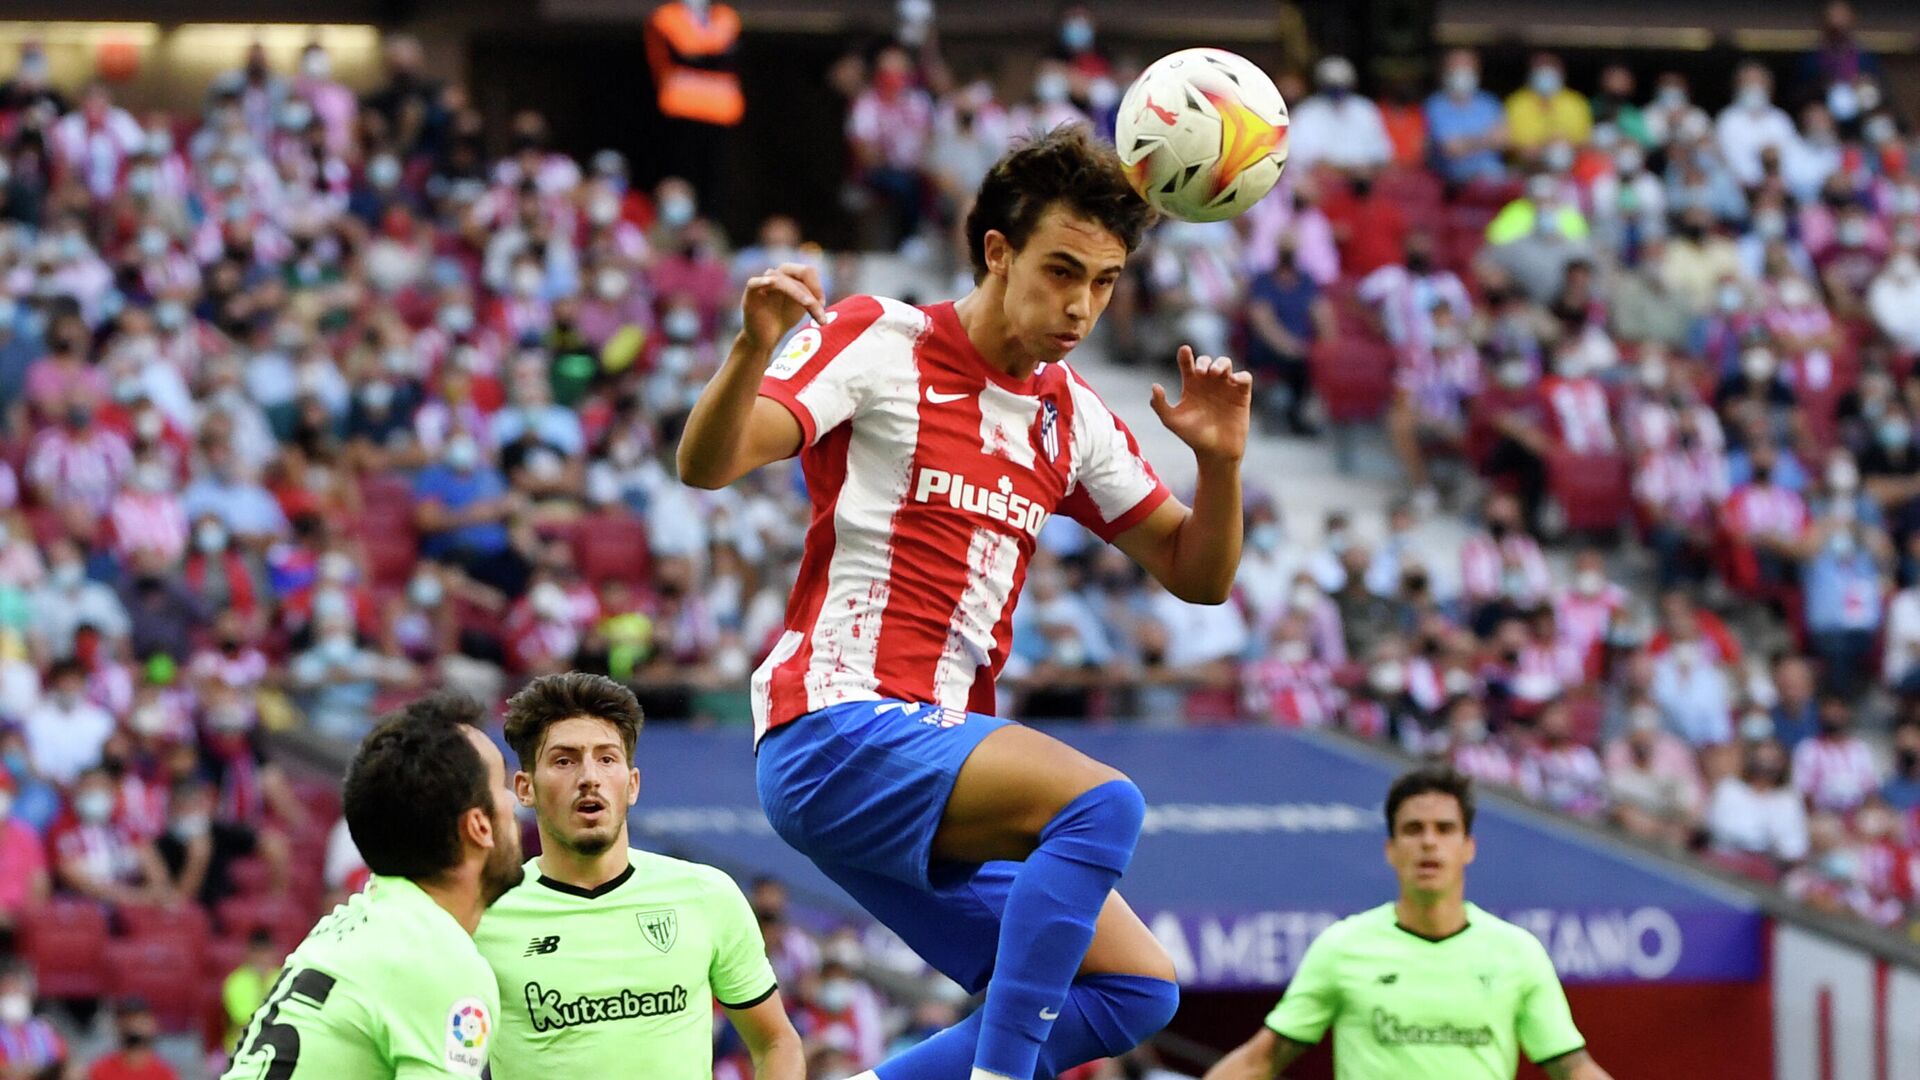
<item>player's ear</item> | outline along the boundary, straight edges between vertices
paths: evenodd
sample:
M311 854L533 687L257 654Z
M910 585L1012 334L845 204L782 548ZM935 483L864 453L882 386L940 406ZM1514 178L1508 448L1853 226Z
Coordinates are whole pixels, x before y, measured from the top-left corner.
M461 817L461 834L464 840L483 850L490 849L494 846L495 842L491 807L470 807Z
M530 807L535 805L534 795L531 776L525 769L515 771L513 779L513 786L517 801L521 806Z
M1463 849L1463 865L1469 865L1474 861L1477 851L1477 845L1474 837L1469 833L1465 838Z
M1004 276L1007 272L1015 252L1012 244L1007 236L998 230L989 229L983 239L983 251L989 274Z
M637 800L640 787L640 774L637 767L630 767L629 776L629 785L628 806L633 806Z

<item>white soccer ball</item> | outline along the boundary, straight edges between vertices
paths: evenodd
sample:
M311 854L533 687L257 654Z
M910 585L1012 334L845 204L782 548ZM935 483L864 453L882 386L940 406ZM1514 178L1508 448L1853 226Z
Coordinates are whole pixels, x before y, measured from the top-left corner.
M1166 55L1143 71L1122 99L1116 123L1116 149L1134 187L1152 206L1174 217L1195 222L1219 221L1240 214L1264 197L1279 180L1288 152L1288 110L1280 93L1262 69L1237 54L1213 48L1192 48Z

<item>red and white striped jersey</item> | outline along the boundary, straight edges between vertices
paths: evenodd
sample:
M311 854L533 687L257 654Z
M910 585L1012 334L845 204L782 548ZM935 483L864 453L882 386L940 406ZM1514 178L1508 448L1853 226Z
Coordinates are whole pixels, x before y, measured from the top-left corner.
M1148 517L1170 494L1143 458L1129 430L1066 364L1046 364L1022 381L991 367L972 345L950 302L917 308L889 299L856 295L833 307L825 326L807 326L772 361L759 393L787 407L803 428L802 463L813 509L802 561L781 637L752 679L756 742L769 729L836 703L889 698L992 713L993 683L1009 652L1013 610L1041 526L1060 511L1109 541Z
M1791 762L1794 784L1814 809L1850 813L1881 786L1882 779L1879 766L1867 744L1859 738L1848 735L1835 738L1822 736L1804 740L1795 747Z

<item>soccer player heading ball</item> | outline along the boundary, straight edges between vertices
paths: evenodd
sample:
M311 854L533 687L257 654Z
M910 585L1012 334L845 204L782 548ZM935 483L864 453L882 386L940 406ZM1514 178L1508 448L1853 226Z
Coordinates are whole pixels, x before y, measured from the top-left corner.
M1310 945L1282 1000L1267 1017L1265 1027L1206 1074L1205 1080L1272 1080L1332 1028L1334 1067L1338 1080L1415 1077L1437 1080L1513 1080L1521 1048L1555 1080L1610 1080L1585 1049L1550 959L1537 937L1464 901L1464 870L1474 857L1472 781L1448 768L1429 766L1399 777L1386 800L1386 859L1400 880L1399 899L1333 924Z
M827 310L815 272L798 264L773 268L747 282L742 333L690 415L677 457L683 481L718 488L765 464L800 454L814 511L782 638L752 680L760 796L773 828L939 970L986 1000L973 1017L879 1067L880 1080L1031 1079L1129 1049L1164 1026L1178 1005L1173 964L1113 888L1130 861L1143 820L1144 799L1128 778L1050 737L992 715L994 680L1007 656L1013 607L1041 526L1059 511L1121 548L1180 598L1214 604L1227 598L1241 551L1240 463L1248 430L1250 378L1228 362L1179 350L1180 400L1155 386L1151 403L1161 422L1194 451L1198 480L1192 508L1169 495L1120 421L1064 359L1092 330L1152 213L1130 187L1111 148L1068 126L1009 151L985 177L966 225L976 287L961 301L916 307L882 297L854 296ZM807 314L815 320L774 356L785 334Z
M468 698L443 694L418 701L384 719L362 742L347 770L342 806L352 839L374 876L369 887L320 920L291 956L239 1040L225 1080L417 1080L482 1076L500 1009L494 978L471 937L485 909L523 880L518 832L501 753L479 730L483 710Z

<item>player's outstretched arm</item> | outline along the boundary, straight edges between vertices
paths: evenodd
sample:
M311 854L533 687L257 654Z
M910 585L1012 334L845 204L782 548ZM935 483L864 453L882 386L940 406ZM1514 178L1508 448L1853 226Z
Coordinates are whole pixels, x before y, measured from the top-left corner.
M1596 1063L1584 1048L1540 1063L1541 1067L1552 1080L1611 1080L1610 1075Z
M1163 424L1193 450L1198 470L1193 507L1189 508L1169 499L1138 525L1116 539L1117 544L1176 596L1193 603L1222 603L1229 595L1239 563L1242 541L1242 502L1239 470L1248 437L1252 382L1250 373L1235 371L1229 358L1195 357L1190 346L1179 349L1180 401L1173 404L1160 384L1154 385L1151 404Z
M805 1063L802 1043L787 1014L777 989L765 999L750 1007L738 1010L728 1009L725 1014L748 1048L754 1067L754 1080L805 1080Z
M809 315L823 323L827 320L824 298L816 269L800 264L786 264L748 280L742 299L743 326L726 358L690 412L676 453L680 481L693 486L712 489L723 487L761 465L793 455L800 446L804 432L785 407L760 398L758 392L775 346L802 316Z
M1213 1066L1202 1080L1276 1080L1286 1068L1311 1048L1310 1044L1299 1043L1264 1027L1252 1037Z

